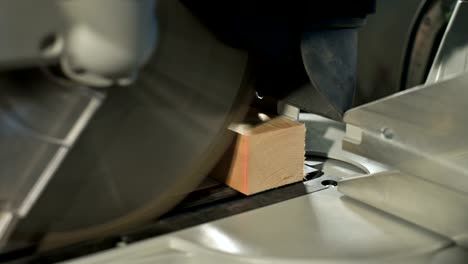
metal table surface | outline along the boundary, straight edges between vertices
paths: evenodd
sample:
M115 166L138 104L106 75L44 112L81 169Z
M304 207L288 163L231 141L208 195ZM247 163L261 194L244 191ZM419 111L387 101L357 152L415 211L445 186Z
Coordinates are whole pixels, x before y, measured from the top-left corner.
M351 199L343 197L334 187L316 192L266 207L155 238L118 248L102 253L69 262L78 264L93 263L218 263L300 263L453 263L466 263L468 252L456 247L448 240L402 220L396 218Z

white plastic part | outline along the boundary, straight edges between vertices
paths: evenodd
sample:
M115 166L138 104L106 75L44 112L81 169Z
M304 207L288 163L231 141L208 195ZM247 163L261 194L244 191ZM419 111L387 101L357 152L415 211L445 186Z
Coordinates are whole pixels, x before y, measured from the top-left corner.
M124 1L106 0L82 0L78 1L60 1L59 5L64 14L67 25L67 31L65 35L65 48L61 58L61 64L65 74L74 80L93 86L128 85L136 79L138 71L149 58L155 46L157 33L156 29L155 8L155 0Z
M129 85L136 79L141 67L149 58L156 45L157 35L156 15L155 14L156 0L45 0L39 1L17 0L0 1L0 33L3 37L0 43L0 70L7 70L60 64L64 72L70 79L89 86L102 87L113 85Z

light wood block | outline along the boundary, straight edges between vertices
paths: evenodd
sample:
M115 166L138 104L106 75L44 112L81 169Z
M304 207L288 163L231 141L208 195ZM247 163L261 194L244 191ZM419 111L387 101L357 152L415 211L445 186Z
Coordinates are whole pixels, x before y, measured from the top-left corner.
M231 125L230 130L237 135L234 142L213 171L211 176L223 182L229 186L247 195L249 195L263 191L303 180L304 174L303 170L305 154L305 125L281 116L275 117L265 121L259 120L259 113L254 111L249 114L247 119L244 123Z

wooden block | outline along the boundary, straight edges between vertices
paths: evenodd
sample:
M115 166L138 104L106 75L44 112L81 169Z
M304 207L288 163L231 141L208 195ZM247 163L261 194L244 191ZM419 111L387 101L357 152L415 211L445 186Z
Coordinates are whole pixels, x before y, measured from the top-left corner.
M223 182L229 186L247 195L256 193L288 184L301 181L305 175L303 171L305 152L305 125L281 116L265 120L265 115L252 110L244 123L231 125L230 128L236 135L234 142L213 171L211 176Z

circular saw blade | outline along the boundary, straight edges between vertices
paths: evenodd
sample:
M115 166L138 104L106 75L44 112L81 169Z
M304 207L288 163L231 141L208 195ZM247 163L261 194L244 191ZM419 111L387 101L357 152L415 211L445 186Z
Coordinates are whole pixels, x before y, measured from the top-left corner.
M243 102L241 94L247 62L247 54L222 44L195 19L178 1L160 1L158 8L159 32L159 44L153 57L140 74L139 79L130 87L117 87L110 89L106 101L85 130L46 189L26 219L20 223L16 231L16 238L39 233L46 234L42 246L49 248L116 232L155 218L167 211L195 187L211 168L222 153L228 142L226 138L227 127L239 111L238 103Z

